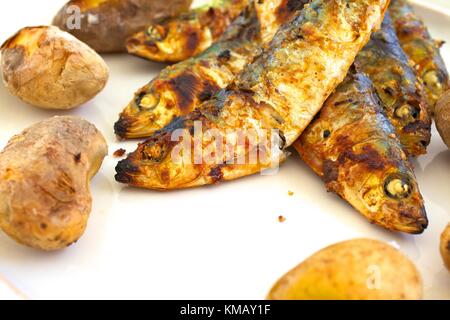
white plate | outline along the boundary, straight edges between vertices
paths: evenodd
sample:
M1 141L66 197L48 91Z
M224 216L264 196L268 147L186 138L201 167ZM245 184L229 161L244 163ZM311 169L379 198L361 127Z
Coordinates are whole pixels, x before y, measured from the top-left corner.
M338 241L359 237L375 238L393 243L415 261L424 278L426 298L450 299L450 275L444 268L438 251L439 235L450 219L450 194L448 185L450 180L450 154L435 131L428 155L415 162L416 171L426 203L431 225L423 235L415 236L392 233L370 224L347 204L325 190L323 183L294 155L275 176L255 176L217 186L163 194L149 191L125 188L113 180L116 159L109 157L93 182L92 188L94 203L91 219L85 236L73 247L58 253L42 253L19 245L0 233L0 273L13 283L30 298L88 298L262 299L278 277L316 251ZM125 55L110 55L105 58L111 69L111 80L105 91L88 105L69 113L82 116L96 124L109 140L111 153L120 147L133 151L136 142L121 144L115 140L112 128L118 114L131 98L134 91L147 82L161 69L160 65ZM58 0L46 1L45 5L38 1L17 0L2 3L0 14L0 39L3 40L25 24L47 24L62 2ZM10 137L33 123L51 117L53 113L39 110L23 104L0 86L0 143L2 148ZM445 15L443 10L434 10L420 5L419 12L426 20L434 36L450 41L450 15ZM450 46L443 48L443 53L450 66ZM278 223L279 214L287 218L285 223ZM295 192L293 197L288 196L289 189Z

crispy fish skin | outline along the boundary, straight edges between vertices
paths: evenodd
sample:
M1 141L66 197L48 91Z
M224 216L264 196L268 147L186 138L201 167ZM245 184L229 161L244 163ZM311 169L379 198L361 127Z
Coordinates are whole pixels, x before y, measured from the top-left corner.
M261 27L261 36L263 45L270 43L280 26L292 20L296 12L300 10L312 0L257 0L255 5Z
M137 33L128 39L127 44L127 48L128 52L134 55L154 61L175 63L185 60L198 54L210 47L225 31L232 22L246 7L249 3L249 0L212 0L211 4L194 9L189 12L173 18L166 19L151 25L144 31Z
M424 83L430 109L433 114L436 102L440 97L449 87L449 76L444 62L440 53L441 42L433 40L426 26L422 20L417 17L411 5L406 0L392 0L390 10L394 25L401 44L405 52L412 61L421 81Z
M431 118L428 112L428 107L423 87L409 63L408 58L401 47L392 25L390 17L387 13L380 30L373 34L371 40L358 56L355 62L357 68L368 75L383 103L387 116L397 130L400 140L409 155L415 156L425 154L431 138Z
M148 137L170 123L174 118L189 114L204 101L209 99L218 91L227 86L244 67L252 61L259 51L258 47L260 31L259 22L252 3L233 23L221 39L204 52L187 60L166 68L154 79L136 93L133 99L121 114L119 119L115 126L115 132L118 137L125 139Z
M393 127L384 113L383 108L370 80L360 72L352 71L327 101L319 114L294 145L302 158L324 181L328 189L336 193L372 222L390 230L416 234L422 233L427 226L428 222L424 205L413 170Z
M148 137L157 131L162 129L176 117L187 115L200 105L204 100L208 99L221 89L226 87L254 58L260 52L261 36L270 41L278 28L283 24L291 20L297 11L305 5L310 0L266 0L251 4L229 27L221 39L204 52L187 60L166 68L154 79L136 93L133 99L123 111L115 126L115 133L119 138L128 139ZM273 21L267 18L274 16ZM256 16L255 5L257 10L258 17Z
M116 180L133 186L159 190L167 190L194 187L234 179L255 173L278 163L286 148L293 144L320 109L327 98L344 78L359 51L369 41L372 31L380 25L389 2L385 0L314 0L301 11L295 19L281 28L261 55L255 59L229 87L220 91L213 99L205 102L188 116L178 118L138 147L139 148L116 166ZM260 144L246 143L230 152L221 152L221 139L228 141L227 137L238 129L257 132L259 136L275 142L268 148L262 148ZM195 161L193 154L183 153L185 162L175 161L173 156L187 144L191 147L187 151L199 148L204 154L218 156L214 161ZM255 149L266 154L253 162L247 161L248 165L237 164L239 159L246 159ZM184 129L181 143L171 135L177 129ZM198 140L195 136L195 123L202 125L200 132L205 134ZM211 129L215 129L215 135L209 134Z

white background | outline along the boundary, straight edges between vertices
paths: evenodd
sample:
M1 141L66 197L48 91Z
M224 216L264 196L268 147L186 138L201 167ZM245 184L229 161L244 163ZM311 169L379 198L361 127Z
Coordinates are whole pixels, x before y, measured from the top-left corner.
M277 176L255 176L217 186L177 192L162 193L126 188L116 183L113 178L116 159L108 157L92 185L94 201L92 216L85 236L73 247L57 253L43 253L18 245L0 232L0 273L31 298L86 298L263 299L277 278L316 251L338 241L359 237L368 237L392 242L416 262L424 278L426 298L450 299L450 275L444 268L438 252L439 235L450 219L449 204L450 154L435 131L428 155L414 162L430 219L430 227L423 235L415 236L392 233L370 224L349 206L334 195L327 193L321 181L294 154ZM75 111L56 114L75 114L90 120L103 132L110 144L110 153L122 146L131 152L137 142L117 143L112 128L119 112L131 100L133 92L150 80L163 66L126 55L109 55L105 58L111 70L111 79L106 89L96 99ZM47 24L65 1L59 0L36 1L28 0L2 1L0 13L0 41L4 40L23 26ZM9 138L35 122L51 117L57 113L39 110L24 104L0 86L0 147L4 146ZM420 9L434 35L450 42L450 19L441 13ZM450 48L446 45L443 51L450 66ZM279 214L288 218L285 223L278 223ZM294 196L288 197L288 190L294 191Z

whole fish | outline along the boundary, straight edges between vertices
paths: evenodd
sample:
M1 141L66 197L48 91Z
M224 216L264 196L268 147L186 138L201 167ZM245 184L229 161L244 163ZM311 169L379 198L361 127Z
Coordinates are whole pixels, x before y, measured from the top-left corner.
M354 70L348 74L346 79L329 98L316 118L297 141L295 147L303 159L325 182L328 189L338 194L369 220L387 229L411 233L421 233L427 226L427 218L423 202L413 170L398 138L395 129L383 112L383 107L369 79L361 73Z
M193 187L243 177L277 165L287 147L293 144L320 109L327 98L344 78L359 51L369 41L372 31L380 26L389 0L314 0L293 19L282 27L268 46L236 79L232 84L186 116L175 119L171 124L153 135L116 167L116 181L134 186L162 190ZM242 131L244 131L244 143L237 143ZM258 156L251 161L247 161L256 151Z
M430 142L431 134L431 119L429 114L423 86L417 78L415 71L411 68L408 58L401 47L392 25L390 17L387 13L380 30L373 34L371 40L356 58L355 65L362 71L368 75L382 101L386 114L396 129L401 142L409 155L415 156L426 153L426 148Z
M166 68L148 84L139 90L129 104L122 112L119 119L115 125L115 132L118 137L125 139L147 137L169 124L174 118L189 114L204 101L210 98L218 91L230 84L237 74L241 72L255 57L260 52L261 40L263 34L266 41L270 41L276 31L284 23L291 20L295 13L310 0L265 0L249 6L230 26L220 40L215 43L204 52L187 60ZM273 20L266 19L271 16L275 16ZM257 9L258 17L255 11L255 4Z
M443 42L433 40L426 26L422 20L417 17L411 5L406 0L392 0L390 10L396 31L403 49L412 61L420 79L424 84L431 113L434 113L434 108L437 101L444 92L448 89L449 77L445 64L440 54L440 48Z
M192 10L177 17L166 19L151 25L146 30L135 34L127 42L127 50L131 54L151 60L161 62L177 62L185 60L200 53L212 45L225 31L230 24L246 7L249 3L249 0L211 0L211 3Z

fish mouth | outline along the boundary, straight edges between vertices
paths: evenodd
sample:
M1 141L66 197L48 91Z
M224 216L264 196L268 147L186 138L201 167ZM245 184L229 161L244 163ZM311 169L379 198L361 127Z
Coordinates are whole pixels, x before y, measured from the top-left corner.
M420 218L415 221L411 221L407 224L402 224L397 230L405 233L414 234L421 234L427 229L428 225L428 220L425 216L425 218Z
M114 125L114 129L115 133L119 138L124 139L129 138L128 132L129 134L129 127L130 129L132 123L131 122L129 119L121 115L119 119Z
M402 208L397 205L396 208L383 208L381 211L385 213L390 212L388 215L389 218L383 223L387 228L392 230L410 234L420 234L424 232L428 226L428 220L425 208L419 204L417 205L412 205L407 208Z
M117 182L139 187L154 188L164 187L170 177L170 173L165 169L164 165L171 161L171 153L170 134L166 133L161 133L161 134L140 144L135 152L129 154L127 158L119 162L115 168L116 172L115 178Z
M408 212L400 212L400 216L405 219L403 222L404 228L408 233L415 234L420 234L424 232L428 226L429 222L428 220L426 211L424 207L420 207L419 209L413 209Z
M133 176L139 172L139 168L133 164L131 160L127 158L119 162L115 168L116 172L115 178L117 182L125 184L132 184L134 180Z
M121 114L119 119L114 125L114 130L116 135L121 139L132 139L147 138L162 128L153 122L152 121L151 112L142 112L138 117L124 113Z
M412 150L408 150L410 154L415 155L419 155L426 154L427 147L428 147L431 141L431 124L427 122L423 121L417 121L407 125L403 128L403 132L407 135L414 135L414 138L404 138L402 142L404 145L408 145L413 146Z

